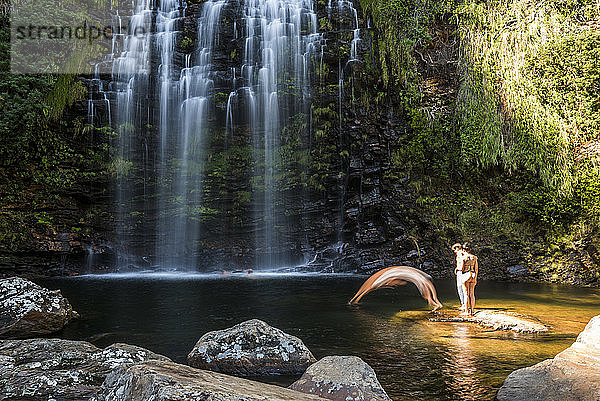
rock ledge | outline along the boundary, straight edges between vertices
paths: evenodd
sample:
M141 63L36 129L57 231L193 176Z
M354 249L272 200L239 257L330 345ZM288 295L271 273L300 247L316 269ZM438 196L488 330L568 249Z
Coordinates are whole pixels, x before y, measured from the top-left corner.
M543 333L548 331L547 327L533 318L518 314L513 312L480 310L475 313L474 316L462 316L448 315L444 313L436 313L437 316L429 319L430 321L439 322L470 322L479 324L483 326L491 328L495 330L508 330L523 333Z
M123 364L139 363L148 360L161 360L166 361L170 359L136 346L124 344L114 344L101 350L88 342L41 338L37 339L0 341L0 399L38 401L45 401L52 399L67 401L87 400L98 392L107 375L115 368Z
M151 361L140 364L132 365L124 365L114 370L106 379L103 385L103 391L92 401L141 401L152 400L185 401L289 401L298 400L315 401L324 399L276 386L252 381L205 370L195 369L191 367L170 362L158 361Z
M575 343L552 359L548 359L533 366L517 370L511 373L505 380L497 395L499 401L553 400L570 401L600 401L600 314L591 319L584 330L578 337Z

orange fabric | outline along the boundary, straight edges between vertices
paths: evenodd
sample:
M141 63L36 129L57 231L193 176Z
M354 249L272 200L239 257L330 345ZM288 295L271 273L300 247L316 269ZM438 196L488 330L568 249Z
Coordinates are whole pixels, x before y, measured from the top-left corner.
M381 270L375 273L365 281L353 298L349 302L349 304L355 304L359 302L361 298L370 292L382 288L387 288L404 284L410 282L416 285L420 292L422 297L435 309L440 309L442 305L437 298L436 290L428 275L418 269L407 266L393 266Z

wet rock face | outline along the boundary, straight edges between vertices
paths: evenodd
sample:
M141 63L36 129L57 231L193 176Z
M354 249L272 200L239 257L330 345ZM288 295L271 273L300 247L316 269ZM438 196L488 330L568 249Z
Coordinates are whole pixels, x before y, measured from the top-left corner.
M292 384L288 388L305 393L317 395L327 399L343 401L358 401L362 400L385 401L391 400L378 381L375 373L371 367L359 358L354 356L328 356L311 365L300 379Z
M546 360L533 366L517 370L511 373L505 380L497 395L499 401L551 400L574 401L595 401L600 400L600 314L591 319L584 330L578 337L575 343L552 359Z
M115 368L122 364L139 363L148 360L157 360L168 361L169 359L139 347L125 344L114 344L104 349L100 349L86 342L52 339L32 339L28 340L8 340L0 341L0 383L4 386L0 388L0 399L25 399L32 401L54 399L66 401L87 400L98 392L106 376Z
M107 378L102 387L102 392L92 401L140 401L153 400L184 401L188 400L233 401L271 400L276 401L307 400L323 400L320 398L300 393L284 388L198 369L170 362L150 361L146 363L119 367L112 372Z
M78 315L66 299L61 295L60 290L53 291L43 288L32 282L18 277L13 277L0 280L0 338L25 338L48 334L61 330L71 319L78 317Z
M257 319L253 319L224 330L209 332L202 336L189 354L187 360L189 365L199 368L241 376L255 376L289 374L299 374L305 371L308 366L316 360L301 340L267 324Z
M515 276L526 276L529 272L527 268L523 265L519 264L517 265L507 267L507 271L510 275Z

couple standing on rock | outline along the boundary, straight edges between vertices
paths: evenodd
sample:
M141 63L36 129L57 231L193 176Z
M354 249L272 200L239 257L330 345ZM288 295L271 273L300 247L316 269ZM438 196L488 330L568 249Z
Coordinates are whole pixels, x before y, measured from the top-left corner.
M455 273L457 277L457 285L459 296L461 303L461 315L473 316L474 312L475 300L474 289L477 282L478 270L478 260L476 256L466 251L461 243L457 243L452 246L452 249L456 255L456 264Z

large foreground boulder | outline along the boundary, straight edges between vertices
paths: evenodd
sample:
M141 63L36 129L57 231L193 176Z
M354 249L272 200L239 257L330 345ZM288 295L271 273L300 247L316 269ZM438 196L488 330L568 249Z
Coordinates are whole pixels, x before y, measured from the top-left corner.
M100 394L93 400L98 401L145 401L149 400L160 401L251 401L255 400L284 401L300 400L315 401L323 399L276 386L252 381L209 371L201 370L170 362L150 361L141 364L131 365L124 365L116 369L107 377Z
M317 395L323 398L339 401L351 400L356 401L389 401L390 399L378 381L375 373L371 367L357 356L328 356L311 365L299 380L293 383L288 388L305 393Z
M61 294L59 290L53 291L43 288L32 282L18 277L14 277L0 280L0 338L30 338L55 332L60 330L72 319L78 316L69 303Z
M267 324L261 320L253 319L239 324L231 328L207 333L201 337L187 357L188 364L194 367L240 376L258 376L288 374L300 374L305 371L308 366L317 361L301 340Z
M0 400L10 400L45 401L52 399L64 401L87 400L98 392L108 373L121 364L139 363L148 360L158 360L165 361L169 359L139 347L125 344L114 344L102 350L89 343L85 342L54 339L31 339L29 340L8 340L0 341Z
M497 395L497 399L501 401L535 400L588 401L600 401L600 314L590 320L583 332L579 335L575 343L552 359L546 360L533 366L517 370L511 373L505 380Z

